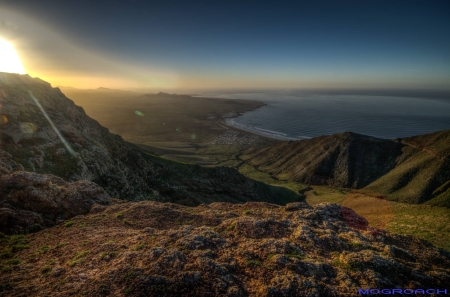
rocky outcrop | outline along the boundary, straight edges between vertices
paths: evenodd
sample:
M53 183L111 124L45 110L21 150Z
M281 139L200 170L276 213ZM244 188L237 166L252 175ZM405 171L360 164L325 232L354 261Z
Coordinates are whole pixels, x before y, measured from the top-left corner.
M109 205L111 201L110 196L100 187L94 183L86 181L80 181L69 183L60 178L50 175L45 175L21 171L15 171L10 169L21 167L10 163L10 167L6 166L2 168L13 173L0 175L0 231L7 234L33 232L48 227L54 226L57 222L82 214L87 214L95 204Z
M407 288L411 289L444 288L450 283L450 258L448 253L437 249L425 241L368 227L365 220L349 209L333 204L321 204L312 208L306 204L296 203L284 207L266 203L248 203L242 204L214 203L193 208L175 204L144 201L133 203L122 203L107 207L95 206L90 214L73 218L70 227L63 224L45 231L22 237L5 237L0 244L3 251L2 269L4 273L0 277L1 289L6 296L71 296L79 294L86 296L301 296L358 296L358 288Z
M89 213L93 205L99 204L104 205L109 205L111 201L110 196L100 187L94 183L86 181L67 182L62 179L52 175L32 173L24 171L24 167L12 160L12 156L6 152L0 149L0 232L9 234L33 232L38 231L44 228L53 226L58 222L79 215Z
M87 116L82 108L76 105L57 88L52 88L47 82L24 75L0 73L0 151L0 161L11 170L24 170L41 174L50 174L61 178L70 183L81 180L94 182L99 185L112 197L131 200L148 200L167 201L193 205L218 201L242 202L257 200L279 203L283 202L270 187L246 178L235 170L227 168L208 168L168 161L147 153L132 144L126 142L119 136L111 133L96 121ZM19 167L11 168L13 160Z

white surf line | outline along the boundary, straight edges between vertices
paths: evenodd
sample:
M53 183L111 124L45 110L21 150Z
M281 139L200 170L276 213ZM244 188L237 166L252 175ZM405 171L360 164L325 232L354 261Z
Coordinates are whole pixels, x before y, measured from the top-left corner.
M279 140L299 140L298 138L294 138L281 135L284 133L274 131L272 131L277 133L271 133L262 131L260 131L265 129L259 129L255 127L250 127L240 124L236 123L233 119L226 119L225 122L228 126L236 128L247 132L266 137ZM265 131L269 131L271 130L267 130Z
M285 133L280 132L271 130L264 129L256 127L253 127L253 129L264 132L271 134L279 135L283 137L283 136L287 137L287 134Z

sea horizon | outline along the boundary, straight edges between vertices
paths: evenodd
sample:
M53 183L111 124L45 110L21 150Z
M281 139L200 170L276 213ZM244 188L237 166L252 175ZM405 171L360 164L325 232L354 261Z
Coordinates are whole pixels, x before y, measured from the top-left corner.
M265 106L225 120L227 125L266 137L282 140L298 140L339 133L350 132L386 139L395 139L431 133L443 130L450 129L450 100L442 98L414 97L385 95L333 94L324 92L263 91L259 92L237 93L213 93L205 94L201 97L253 100L263 102Z

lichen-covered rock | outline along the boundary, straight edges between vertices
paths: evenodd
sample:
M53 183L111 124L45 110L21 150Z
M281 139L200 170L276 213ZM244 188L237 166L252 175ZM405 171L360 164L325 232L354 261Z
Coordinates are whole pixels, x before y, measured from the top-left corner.
M12 160L12 155L1 149L1 139L0 142L0 175L7 174L17 171L23 171L24 167L16 162Z
M102 188L92 182L84 181L80 181L69 183L60 178L50 175L45 175L21 171L17 171L10 174L0 175L0 232L9 233L39 231L33 229L52 226L59 220L67 219L82 214L86 214L91 210L92 206L98 204L107 205L111 203L111 198Z
M60 225L23 238L29 246L23 250L11 252L11 242L18 240L12 237L1 240L0 248L10 251L8 259L0 260L6 272L0 276L0 282L12 284L4 290L7 296L73 296L81 292L87 296L284 296L358 296L358 288L445 288L450 282L450 255L415 237L397 235L386 231L375 233L368 227L352 226L354 221L365 221L356 214L335 204L321 204L313 208L304 207L287 212L284 207L265 203L249 203L243 204L215 203L194 208L167 203L145 201L133 203L119 203L71 220L73 224L70 228ZM10 268L9 259L18 259L17 269ZM353 217L350 221L345 218L349 214Z
M285 209L287 211L296 211L302 209L311 209L312 207L308 204L305 202L293 202L295 203L290 203L286 204Z

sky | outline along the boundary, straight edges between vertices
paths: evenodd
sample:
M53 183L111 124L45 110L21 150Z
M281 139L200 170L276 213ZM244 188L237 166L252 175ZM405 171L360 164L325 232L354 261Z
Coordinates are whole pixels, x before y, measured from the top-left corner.
M397 89L419 89L450 90L450 1L401 1L360 1L190 1L98 0L94 1L28 0L0 0L0 38L12 44L20 57L27 73L41 78L56 86L69 86L81 88L103 87L128 89L175 90L227 88L273 88Z

